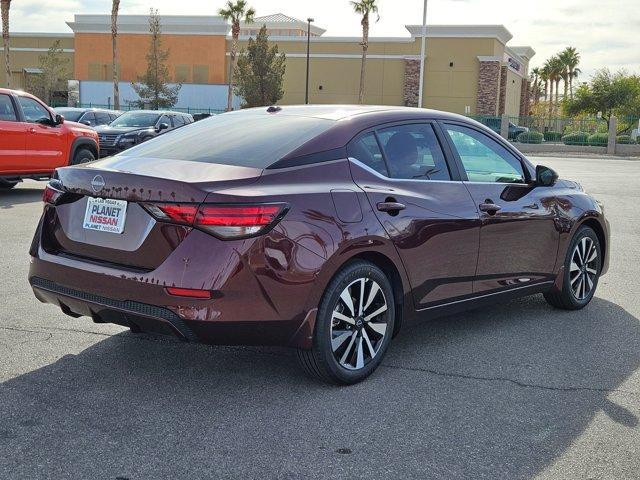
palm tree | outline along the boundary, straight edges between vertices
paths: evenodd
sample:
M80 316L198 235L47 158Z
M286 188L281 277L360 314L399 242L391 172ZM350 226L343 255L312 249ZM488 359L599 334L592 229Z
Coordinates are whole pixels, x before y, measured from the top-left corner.
M580 62L580 55L577 51L575 47L567 47L561 54L565 65L567 69L567 74L569 86L569 94L572 99L573 97L573 79L578 77L578 74L582 72L577 68Z
M545 64L540 70L540 78L543 83L544 81L544 90L543 95L545 103L546 102L548 98L549 75L549 68L547 63L545 63Z
M117 20L120 2L120 0L112 0L111 23L112 47L112 71L113 87L114 105L114 109L118 110L120 109L119 88L119 82L117 64Z
M354 11L362 16L361 22L363 34L362 35L362 54L360 79L359 96L359 103L362 104L364 99L365 65L368 47L369 31L369 15L374 12L377 16L376 23L379 19L378 8L376 4L376 0L359 0L357 1L351 1Z
M218 14L226 20L231 22L232 28L232 47L230 55L229 80L229 84L227 104L227 111L232 110L233 88L236 63L237 47L240 30L240 22L244 20L245 23L252 23L256 11L252 8L247 8L247 4L246 0L236 0L235 2L228 0L226 4L226 8L222 8L218 10Z
M9 89L11 86L11 72L10 57L9 34L9 13L11 0L0 0L0 6L2 22L2 29L3 45L5 57L6 79L6 85Z
M534 67L531 72L532 80L532 85L531 89L533 96L533 103L536 104L539 102L540 94L540 80L541 69L538 67Z

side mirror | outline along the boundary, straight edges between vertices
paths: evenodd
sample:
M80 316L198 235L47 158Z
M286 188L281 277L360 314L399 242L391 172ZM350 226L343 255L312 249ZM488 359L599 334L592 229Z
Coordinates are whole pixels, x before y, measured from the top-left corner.
M160 123L157 129L159 131L165 130L169 128L169 125L166 123Z
M84 120L81 122L79 122L87 126L91 126L91 122L88 120Z
M536 166L536 186L553 186L558 179L558 174L551 168L540 165Z
M55 116L55 125L59 125L63 124L65 120L63 115L57 114Z

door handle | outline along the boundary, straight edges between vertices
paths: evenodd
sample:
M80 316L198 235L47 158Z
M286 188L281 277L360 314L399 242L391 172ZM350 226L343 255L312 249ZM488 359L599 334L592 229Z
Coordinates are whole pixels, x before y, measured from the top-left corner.
M30 127L29 132L32 133L36 133L36 129L34 127Z
M537 203L533 203L529 205L524 205L523 208L526 209L532 209L536 210L539 209L539 205Z
M497 205L493 203L481 203L479 206L480 211L493 215L500 210L501 210L501 206Z
M402 203L390 201L385 201L387 202L381 202L377 204L377 209L382 212L397 212L406 208L406 205L402 204Z

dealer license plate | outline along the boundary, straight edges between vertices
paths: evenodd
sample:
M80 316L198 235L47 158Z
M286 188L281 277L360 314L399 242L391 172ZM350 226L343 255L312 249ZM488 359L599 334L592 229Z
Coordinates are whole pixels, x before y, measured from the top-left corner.
M123 232L125 224L127 202L122 200L99 198L89 198L87 204L83 226L86 229L111 233L119 234Z

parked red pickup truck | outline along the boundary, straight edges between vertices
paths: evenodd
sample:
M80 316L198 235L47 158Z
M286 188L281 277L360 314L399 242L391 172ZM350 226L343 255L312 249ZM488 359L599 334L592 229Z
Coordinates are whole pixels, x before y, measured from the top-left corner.
M63 117L58 115L39 99L24 92L0 88L0 189L11 189L24 178L46 179L51 176L55 168L87 162L98 158L99 148L97 133L91 128L75 122L65 122Z

